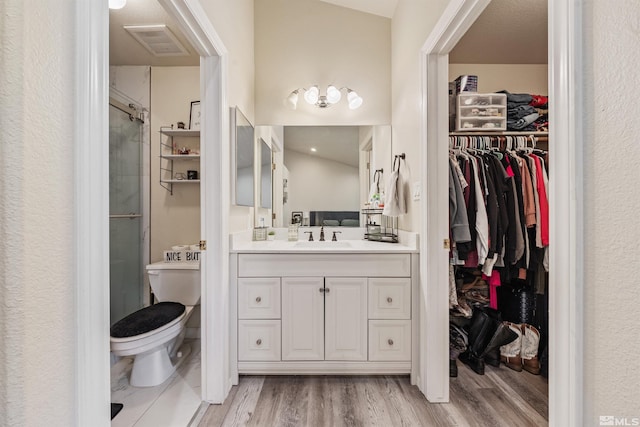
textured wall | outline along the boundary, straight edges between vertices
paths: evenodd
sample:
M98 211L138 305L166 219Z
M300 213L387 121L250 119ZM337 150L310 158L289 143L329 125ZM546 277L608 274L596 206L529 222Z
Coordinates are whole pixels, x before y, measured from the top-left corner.
M410 183L419 180L421 166L419 162L420 152L420 136L422 119L421 66L421 57L420 53L423 45L446 6L449 0L434 0L429 2L418 0L399 0L392 22L392 144L394 153L406 153L406 162L411 171ZM420 201L408 200L408 214L399 218L399 229L414 231L420 230ZM427 197L423 188L421 197Z
M256 60L256 123L274 125L366 125L390 123L390 30L391 24L389 19L313 0L258 0L256 4L255 16ZM321 94L325 94L326 86L330 84L349 87L357 92L365 101L358 110L350 110L345 101L324 110L309 105L300 97L297 110L292 110L285 105L284 100L295 88L307 87L318 84ZM346 99L346 91L341 93Z
M585 138L584 142L585 194L585 344L585 356L585 425L597 425L599 415L640 417L640 370L637 366L640 344L636 303L640 298L637 249L640 241L640 229L637 225L637 217L640 210L640 198L637 187L640 177L639 111L640 87L638 83L640 28L640 8L636 0L616 0L614 8L609 0L586 0L584 10L584 79Z
M37 425L72 426L75 413L74 396L75 373L74 214L73 120L74 64L72 32L60 30L73 28L73 1L44 2L29 0L4 0L0 4L0 125L2 129L0 149L0 426L33 426Z

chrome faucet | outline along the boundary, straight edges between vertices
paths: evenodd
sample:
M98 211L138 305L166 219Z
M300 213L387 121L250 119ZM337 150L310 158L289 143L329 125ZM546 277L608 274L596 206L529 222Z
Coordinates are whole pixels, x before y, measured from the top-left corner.
M333 231L333 235L331 240L333 241L337 241L336 233L341 233L341 231Z
M324 229L322 225L321 227L320 234L320 239L318 240L322 241L325 241L324 234Z
M314 241L313 234L313 232L311 231L309 231L304 233L309 234L309 239L307 240L311 241Z

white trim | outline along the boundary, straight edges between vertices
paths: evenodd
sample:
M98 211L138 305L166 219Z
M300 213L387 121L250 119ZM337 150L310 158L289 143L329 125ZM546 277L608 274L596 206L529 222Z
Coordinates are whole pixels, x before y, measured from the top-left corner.
M582 125L582 104L581 94L583 89L582 66L582 0L548 0L550 122L554 125L550 129L550 174L553 178L550 189L550 275L549 324L553 325L549 334L550 357L549 376L549 421L551 426L584 426L583 413L583 313L584 219Z
M580 117L581 59L581 0L549 1L549 92L552 127L551 140L563 143L550 144L552 180L550 190L551 218L550 239L553 243L551 247L550 302L550 340L549 425L566 426L582 426L582 383L583 359L581 354L583 330L582 291L583 242L582 189L582 150L578 143L582 134ZM448 261L443 261L441 240L448 237L447 193L446 148L444 144L448 130L446 83L448 79L448 53L486 6L489 0L455 0L450 3L422 49L422 90L424 111L421 138L422 185L429 197L422 199L421 271L428 271L421 285L423 301L420 316L426 315L426 331L421 334L421 366L425 368L418 384L431 402L448 400L448 379L443 361L448 355L448 343L442 338L448 328L445 267Z
M298 375L398 375L410 373L411 367L411 362L407 361L395 362L372 362L368 361L364 362L344 361L292 361L270 362L254 362L242 361L238 363L238 369L242 375L264 375L262 374Z
M421 272L427 272L421 276L421 296L425 302L421 306L420 319L424 318L425 327L420 336L422 347L420 354L421 378L419 382L422 391L430 402L449 402L449 367L448 250L443 242L449 238L448 193L448 147L442 143L448 136L448 54L491 0L455 0L449 4L422 48L421 75L422 80L423 112L421 116L426 118L422 124L420 157L422 166L421 185L427 196L421 199Z
M200 145L201 155L201 176L200 191L202 240L207 241L207 250L202 252L201 265L201 277L202 379L202 399L211 403L223 403L231 387L229 345L229 250L228 237L230 152L229 147L229 121L227 91L228 83L228 55L225 47L198 0L157 0L176 21L184 34L201 57L200 68L200 83L202 124Z
M75 2L75 41L75 142L74 156L75 184L75 255L76 275L75 279L76 299L76 380L75 425L110 425L110 373L108 328L109 324L109 293L108 148L108 12L102 1Z

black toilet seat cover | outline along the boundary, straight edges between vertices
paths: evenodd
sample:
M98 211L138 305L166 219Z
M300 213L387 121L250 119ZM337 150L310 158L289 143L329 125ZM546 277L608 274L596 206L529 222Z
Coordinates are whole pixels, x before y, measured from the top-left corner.
M185 305L175 302L161 302L144 308L143 308L127 316L114 324L110 329L110 336L116 338L125 338L143 334L152 331L165 325L182 315L185 311Z

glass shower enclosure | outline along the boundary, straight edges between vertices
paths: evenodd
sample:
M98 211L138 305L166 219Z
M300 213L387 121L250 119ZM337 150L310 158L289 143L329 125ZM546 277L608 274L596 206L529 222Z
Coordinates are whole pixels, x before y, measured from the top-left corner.
M109 106L109 184L110 264L110 325L141 308L143 304L143 284L144 272L142 243L143 243L141 182L142 170L142 120L140 115L133 109L112 99Z

